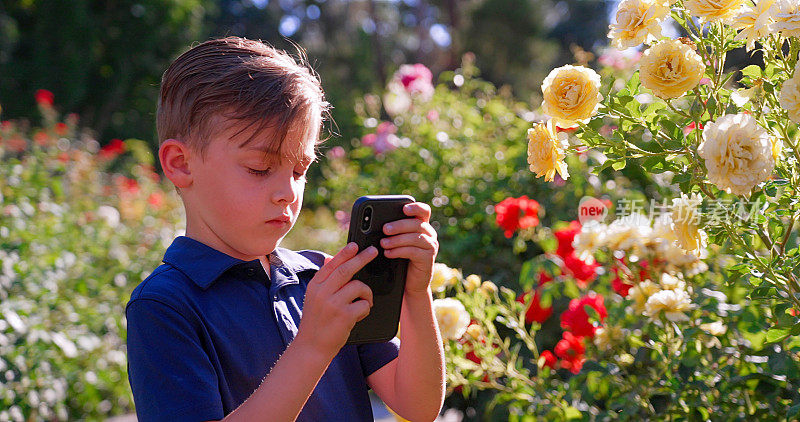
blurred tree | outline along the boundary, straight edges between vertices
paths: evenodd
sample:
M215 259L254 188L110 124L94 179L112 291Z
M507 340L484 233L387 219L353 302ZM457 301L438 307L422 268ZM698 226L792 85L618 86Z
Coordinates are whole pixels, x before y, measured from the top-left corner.
M154 114L161 74L175 54L203 34L203 18L214 3L204 0L128 0L106 1L76 0L68 2L57 0L12 0L3 2L0 11L0 102L4 108L4 117L26 117L35 114L34 93L37 89L48 89L55 94L57 106L66 111L79 112L83 125L99 131L101 141L113 137L124 138L134 136L155 140Z
M607 1L565 0L150 0L78 0L67 2L56 0L10 0L0 3L0 100L5 118L35 115L34 92L41 87L55 92L58 107L80 114L83 126L95 128L102 143L113 137L139 137L155 145L155 105L161 76L169 62L195 42L218 36L235 35L262 40L292 52L294 41L305 48L314 68L320 73L341 135L330 143L346 145L359 134L359 123L352 109L354 100L369 92L380 92L390 75L403 63L423 63L436 73L457 68L464 52L473 50L484 78L497 85L512 85L516 94L535 105L541 80L552 67L573 61L569 46L576 44L588 50L596 43L605 43Z

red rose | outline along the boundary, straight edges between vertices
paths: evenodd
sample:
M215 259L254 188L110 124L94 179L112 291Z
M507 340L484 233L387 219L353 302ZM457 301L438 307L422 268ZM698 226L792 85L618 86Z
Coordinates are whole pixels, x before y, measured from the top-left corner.
M54 102L54 94L48 90L42 89L38 89L35 94L35 101L40 105L48 107L52 106Z
M525 314L525 320L528 325L535 321L539 323L542 323L550 317L552 313L552 306L543 308L541 305L541 300L540 293L537 289L534 293L532 301ZM523 303L527 303L531 293L530 291L520 295L517 299L518 302Z
M100 151L100 157L104 159L112 159L126 151L126 147L124 142L119 139L112 139L110 143L102 147Z
M597 269L601 265L596 262L589 263L578 258L578 257L573 250L569 255L562 257L566 271L574 277L579 287L586 288L590 282L594 280L597 274Z
M508 238L512 237L514 232L519 229L523 229L537 226L539 223L538 215L540 206L538 202L524 195L518 198L512 198L510 197L505 199L495 206L496 218L496 222L504 231L505 236Z
M561 367L569 370L574 373L578 373L582 367L585 360L584 358L585 348L583 344L583 337L576 336L569 332L564 331L562 335L562 339L557 344L554 349L555 353L561 360Z
M543 367L548 367L552 369L555 369L557 364L557 359L555 355L551 352L548 350L546 350L541 353L540 357L544 359Z
M581 224L577 221L571 221L568 227L555 231L554 234L558 241L557 254L563 258L570 255L574 250L573 246L572 246L575 236L581 232Z
M634 286L624 282L618 274L612 281L612 287L614 291L618 294L623 297L627 297L629 290Z
M582 336L593 337L595 333L596 328L589 319L585 306L589 306L595 309L599 315L600 323L606 318L607 312L604 303L603 296L591 294L578 299L572 299L567 310L561 314L561 326L572 333L577 336Z

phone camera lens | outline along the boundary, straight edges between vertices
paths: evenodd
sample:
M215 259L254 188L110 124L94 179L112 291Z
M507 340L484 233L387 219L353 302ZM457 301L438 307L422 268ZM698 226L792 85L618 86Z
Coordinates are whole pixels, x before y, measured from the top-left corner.
M369 230L371 226L371 218L373 210L374 209L370 206L369 206L365 208L364 213L362 218L361 229L361 230L365 232Z

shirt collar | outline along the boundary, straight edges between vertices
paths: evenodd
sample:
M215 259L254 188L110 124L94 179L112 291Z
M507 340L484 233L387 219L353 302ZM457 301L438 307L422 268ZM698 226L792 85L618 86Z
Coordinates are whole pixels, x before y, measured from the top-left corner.
M230 256L194 239L184 236L179 236L172 243L165 253L163 262L173 266L187 276L199 287L204 290L206 289L228 270L238 265L249 264L261 266L259 260L245 261ZM289 284L299 284L297 273L311 270L315 271L319 269L318 265L299 253L279 247L269 255L270 271L270 280L274 280L276 288Z

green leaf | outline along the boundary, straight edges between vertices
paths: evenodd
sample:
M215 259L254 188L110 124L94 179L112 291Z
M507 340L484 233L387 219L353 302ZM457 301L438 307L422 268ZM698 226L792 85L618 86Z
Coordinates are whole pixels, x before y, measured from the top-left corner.
M747 77L753 80L760 78L762 73L762 69L757 65L750 65L745 67L745 68L741 70L743 77Z
M773 343L778 342L783 340L791 334L791 327L776 327L767 331L766 336L766 343Z
M626 161L625 159L621 159L616 161L612 164L612 167L616 170L621 170L625 168L626 166Z
M565 409L565 416L567 420L578 420L582 419L582 415L580 411L579 410L575 408L570 406Z

